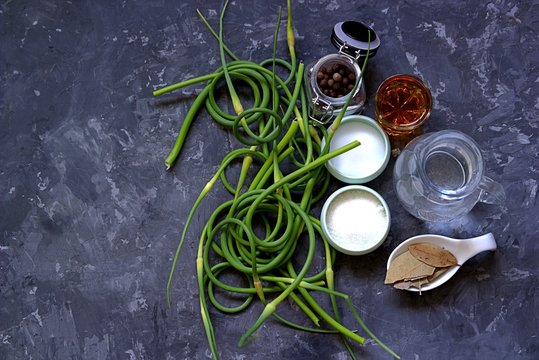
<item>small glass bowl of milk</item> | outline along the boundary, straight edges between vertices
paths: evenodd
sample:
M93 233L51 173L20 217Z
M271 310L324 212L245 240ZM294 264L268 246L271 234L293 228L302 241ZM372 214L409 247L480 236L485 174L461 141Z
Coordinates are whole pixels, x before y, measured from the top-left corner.
M326 167L331 174L340 181L350 184L362 184L370 181L379 176L384 170L389 162L391 151L391 147L388 135L374 119L363 115L350 115L344 117L331 139L329 151L333 151L342 147L355 140L360 142L359 146L340 155L330 160L326 163ZM322 147L325 147L325 137L322 142Z

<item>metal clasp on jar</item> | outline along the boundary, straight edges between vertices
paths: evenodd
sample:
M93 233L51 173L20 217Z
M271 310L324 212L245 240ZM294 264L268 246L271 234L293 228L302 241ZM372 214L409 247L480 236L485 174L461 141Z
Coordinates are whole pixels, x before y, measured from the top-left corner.
M346 56L351 57L357 62L360 58L362 56L361 51L362 50L349 46L345 41L343 44L339 46L338 53L343 55ZM353 56L350 55L354 54L353 55Z
M309 118L314 121L320 124L324 125L328 123L332 119L334 111L332 104L322 99L317 95L312 100L313 105L314 103L314 107L313 111L309 111Z

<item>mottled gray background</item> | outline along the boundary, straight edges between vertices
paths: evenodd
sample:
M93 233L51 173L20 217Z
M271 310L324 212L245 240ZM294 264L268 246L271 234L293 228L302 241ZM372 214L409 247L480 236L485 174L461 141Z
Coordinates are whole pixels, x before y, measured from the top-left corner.
M150 94L157 87L213 71L220 63L216 43L195 13L197 7L216 25L222 1L0 1L0 359L207 359L210 355L198 312L194 259L196 242L190 241L184 249L173 287L171 308L165 304L165 283L188 207L219 164L223 153L238 146L230 134L212 122L204 111L195 122L180 161L174 170L166 173L163 162L198 86L157 101ZM370 328L405 359L538 359L538 284L539 74L539 1L383 1L304 0L293 3L298 57L307 63L334 51L328 39L334 22L355 18L374 27L383 42L377 55L369 64L367 78L368 104L364 114L373 116L372 100L376 87L386 77L399 72L420 75L432 89L435 107L425 130L457 129L472 135L484 150L489 175L503 184L509 199L501 206L478 205L468 216L445 224L428 224L412 218L398 205L392 187L393 158L382 176L368 184L387 199L394 219L388 240L376 252L364 257L338 256L337 287L349 293ZM493 232L500 248L493 254L481 254L463 266L454 279L441 288L421 296L383 286L385 263L391 250L404 239L427 231L462 238ZM227 316L212 312L222 359L347 359L347 354L338 337L300 333L269 320L244 349L236 345L241 334L253 323L261 308L256 305L243 315ZM284 1L235 1L231 3L225 21L225 35L231 48L242 57L258 61L269 57L278 8ZM220 187L207 198L189 233L195 237L211 210L227 197ZM356 352L364 359L390 358L371 340ZM286 56L284 33L279 40L280 55ZM332 189L344 185L335 181Z

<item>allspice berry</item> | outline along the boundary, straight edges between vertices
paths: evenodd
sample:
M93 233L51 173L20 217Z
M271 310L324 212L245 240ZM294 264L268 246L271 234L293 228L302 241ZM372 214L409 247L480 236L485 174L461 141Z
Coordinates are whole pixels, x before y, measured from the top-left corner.
M334 63L332 64L326 64L319 68L317 74L317 83L322 93L330 97L337 98L345 96L353 89L356 77L352 67L339 63Z

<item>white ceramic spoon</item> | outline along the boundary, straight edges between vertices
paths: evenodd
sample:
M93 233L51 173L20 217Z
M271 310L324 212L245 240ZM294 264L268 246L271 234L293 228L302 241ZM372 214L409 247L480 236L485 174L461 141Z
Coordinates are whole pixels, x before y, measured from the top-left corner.
M404 241L394 249L389 258L387 264L387 268L389 268L389 264L399 255L408 250L408 246L415 243L430 243L443 248L451 252L456 258L459 265L450 267L447 271L431 282L422 286L420 290L416 288L409 288L408 291L417 292L427 291L435 288L443 284L451 278L456 273L460 266L472 257L484 251L495 250L497 247L494 237L492 233L488 233L478 237L466 239L455 239L445 236L428 234L416 236Z

